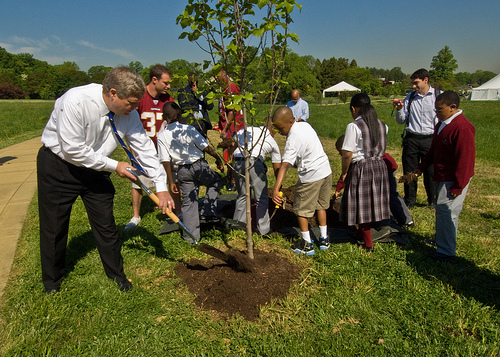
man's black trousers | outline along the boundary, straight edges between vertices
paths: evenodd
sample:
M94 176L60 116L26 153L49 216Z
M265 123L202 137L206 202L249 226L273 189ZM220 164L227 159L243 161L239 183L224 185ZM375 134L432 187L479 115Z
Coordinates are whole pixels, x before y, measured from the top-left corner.
M113 213L113 201L115 190L108 173L75 166L61 159L49 149L43 146L39 151L37 159L38 199L39 206L41 263L42 267L42 279L46 289L58 289L66 272L66 250L70 216L73 204L79 195L85 206L96 246L98 250L106 273L108 277L119 282L124 281L126 277L123 270L123 260L121 254L121 244Z
M427 152L430 148L432 141L432 135L417 135L409 133L406 133L403 143L402 161L404 174L414 171L418 166ZM429 168L423 171L424 185L427 195L427 200L429 205L435 203L436 191L435 184L433 180L433 164ZM417 181L413 181L410 183L405 183L404 188L404 200L408 207L412 208L416 204L417 186Z

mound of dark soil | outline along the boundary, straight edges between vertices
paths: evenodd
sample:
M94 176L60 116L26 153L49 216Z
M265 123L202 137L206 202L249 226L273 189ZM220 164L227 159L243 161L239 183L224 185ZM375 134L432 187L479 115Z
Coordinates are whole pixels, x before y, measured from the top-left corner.
M203 309L208 310L214 310L229 318L232 314L238 314L251 321L256 320L259 316L260 307L265 305L273 300L285 298L293 281L299 277L300 271L299 267L291 263L287 259L272 252L267 252L259 250L254 250L253 271L245 273L236 271L225 262L216 259L206 262L196 259L190 260L187 264L181 263L175 267L175 273L186 285L189 291L196 296L195 303Z
M175 269L176 275L181 278L191 293L196 296L195 303L203 309L216 311L227 317L237 313L248 320L256 320L259 316L260 307L275 299L283 299L287 294L291 283L300 276L300 267L290 263L287 259L276 254L258 250L254 250L255 258L250 272L242 272L235 268L228 259L224 261L215 258L207 263L194 258L186 264L182 263L178 264ZM272 188L269 189L269 212L272 216L271 223L271 228L274 232L284 228L298 227L297 217L293 211L293 201L295 190L295 186L283 188L283 196L286 200L285 206L277 209L272 201ZM234 210L234 197L225 197L224 203L220 212L223 217L232 218ZM327 212L329 227L338 227L338 208L334 204ZM317 219L314 217L308 220L311 227L318 227ZM255 224L255 202L252 202L253 223ZM227 251L226 254L240 253ZM214 256L218 255L209 253Z

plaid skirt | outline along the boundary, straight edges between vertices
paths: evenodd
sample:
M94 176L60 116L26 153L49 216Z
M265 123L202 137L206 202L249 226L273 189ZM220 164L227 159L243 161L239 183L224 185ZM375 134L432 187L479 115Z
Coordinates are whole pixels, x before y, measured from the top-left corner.
M351 164L346 176L344 192L342 198L340 212L340 220L350 226L357 224L371 223L376 222L390 218L389 187L387 167L383 160L379 157L372 157Z

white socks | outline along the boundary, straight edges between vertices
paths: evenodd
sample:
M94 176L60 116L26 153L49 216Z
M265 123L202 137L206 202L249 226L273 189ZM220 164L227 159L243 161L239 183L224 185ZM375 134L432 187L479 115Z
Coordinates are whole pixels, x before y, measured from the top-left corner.
M320 230L320 238L326 238L328 235L327 230L327 226L319 226Z
M306 232L301 232L302 239L304 239L307 243L311 243L310 232L308 231Z
M320 238L324 238L328 237L327 228L327 226L319 226L320 230ZM304 232L301 232L301 236L306 242L311 243L311 241L310 232L308 231Z

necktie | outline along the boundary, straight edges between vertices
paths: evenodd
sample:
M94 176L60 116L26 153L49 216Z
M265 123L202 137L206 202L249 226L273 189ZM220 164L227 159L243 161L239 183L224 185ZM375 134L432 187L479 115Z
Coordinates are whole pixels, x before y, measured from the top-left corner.
M109 120L115 136L127 154L131 162L132 166L138 170L144 175L147 177L149 176L147 174L128 147L122 139L119 134L114 123L114 115L113 111L108 113Z

